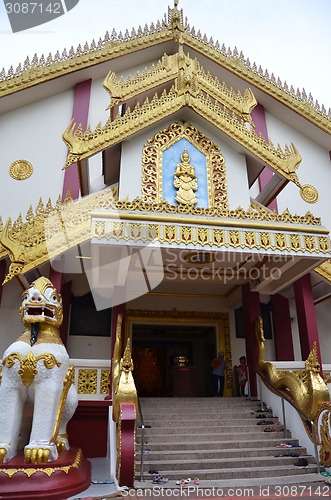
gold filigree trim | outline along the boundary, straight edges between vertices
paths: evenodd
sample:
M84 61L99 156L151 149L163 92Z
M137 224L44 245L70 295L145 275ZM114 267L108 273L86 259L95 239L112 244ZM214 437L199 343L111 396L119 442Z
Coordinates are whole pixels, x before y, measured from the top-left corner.
M314 269L315 272L321 276L326 280L330 282L331 282L331 259L328 260L324 262Z
M164 90L159 98L156 93L152 99L146 98L142 104L138 103L132 111L128 107L123 116L119 115L113 120L108 119L104 127L99 124L93 132L89 125L84 133L80 124L76 129L76 123L72 120L63 134L63 139L70 151L65 168L76 162L99 152L115 144L157 122L170 116L177 111L185 107L189 107L206 120L240 144L281 176L301 187L296 171L302 159L294 144L285 145L284 152L279 145L276 149L271 141L266 142L262 135L258 136L251 126L249 130L243 121L238 119L234 114L230 114L225 107L220 105L208 96L201 92L196 95L192 95L187 88L183 94L179 94L174 86L168 92Z
M194 217L201 216L209 219L218 218L228 219L226 224L238 225L238 220L242 220L247 229L254 226L257 220L261 229L264 223L287 223L297 225L288 228L281 226L283 230L317 233L321 236L315 246L319 251L327 252L329 247L328 232L320 226L321 220L315 217L309 212L302 216L291 214L287 209L281 214L266 210L251 208L247 211L239 207L235 210L222 209L217 206L208 208L174 206L164 201L160 203L149 203L138 198L132 201L118 201L118 186L107 188L99 193L82 199L76 202L69 202L68 198L64 204L59 199L54 209L49 201L46 208L40 200L35 216L30 208L24 223L21 214L13 224L9 220L0 235L0 241L3 249L0 253L0 259L8 256L12 260L5 282L42 264L76 246L91 239L91 216L96 217L96 211L103 211L112 215L117 211L117 217L121 217L121 212L126 211L141 212L142 220L146 213L155 214L190 215ZM93 229L93 236L99 239L107 234L106 221L95 221ZM120 219L113 227L113 236L120 238L123 228ZM149 241L158 237L158 227L152 223L149 228ZM215 241L220 243L223 237L221 231L218 238L215 228ZM277 248L282 248L282 237L279 233ZM199 238L203 243L205 231L201 230ZM301 229L299 225L319 226ZM271 224L267 225L269 231L276 230ZM220 200L219 193L213 200ZM307 240L306 249L311 244ZM134 229L137 239L139 234ZM315 251L312 245L310 251Z
M122 76L118 80L114 72L110 72L104 80L103 85L110 97L110 108L137 95L152 89L157 86L163 85L172 80L175 80L175 88L179 95L184 95L187 91L195 97L201 90L236 114L242 119L253 125L251 114L252 109L256 106L257 102L251 89L246 89L242 95L240 91L235 92L232 88L228 88L225 82L221 82L203 69L197 59L192 59L189 55L184 53L182 46L180 45L178 53L173 55L164 55L161 60L155 65L153 64L149 69L145 68L141 74L138 70L134 77L129 76L126 80Z
M270 76L268 70L264 71L254 63L253 64L235 49L235 51L227 50L224 45L220 47L218 42L214 43L205 37L197 36L194 27L181 35L181 41L190 48L205 56L245 81L250 85L268 94L315 125L329 134L331 133L331 118L330 109L328 115L323 105L321 106L315 101L311 95L307 96L304 88L301 93L299 90L295 91L293 87L288 87L285 81L284 84L272 74Z
M313 186L309 185L302 185L300 189L300 194L301 196L306 202L311 203L316 203L318 200L318 193L317 189Z
M90 238L90 228L91 214L93 210L114 208L115 202L118 198L118 185L110 187L94 195L81 199L77 204L72 202L69 195L62 204L60 197L53 208L50 200L44 205L41 198L34 214L30 206L24 223L21 213L14 223L8 220L0 235L0 258L10 256L11 264L5 282L20 274L28 271Z
M111 38L107 32L105 37L96 44L94 39L91 44L85 43L84 47L78 46L76 51L72 48L68 52L65 48L61 55L58 51L53 57L50 53L49 58L35 56L31 61L27 58L22 67L21 63L15 71L12 66L7 74L3 71L0 77L0 96L9 95L61 76L65 75L145 49L168 41L180 39L182 43L204 55L209 59L225 68L232 73L240 77L259 90L267 93L326 132L331 134L331 120L324 107L315 102L311 95L307 96L304 90L302 92L296 91L265 71L253 64L236 50L232 51L216 43L205 35L201 36L200 31L196 32L193 26L191 30L182 23L182 15L168 18L168 23L152 23L150 27L132 29L131 34L126 30L125 34L113 32Z
M146 202L153 203L162 201L162 155L164 151L183 138L186 139L206 157L208 193L208 201L210 207L214 207L228 209L228 204L225 161L220 149L217 145L203 134L193 124L182 122L174 122L168 127L157 133L154 137L150 138L143 148L142 159L143 164L142 175L142 199Z
M58 467L32 468L16 468L18 469L13 468L9 469L5 468L0 468L0 473L5 473L9 478L19 472L24 473L28 477L30 477L36 473L39 472L46 474L49 478L54 472L61 471L68 474L72 468L78 469L80 465L82 458L82 450L78 449L73 463L71 465Z
M139 412L138 403L138 398L133 375L133 364L131 350L131 341L129 337L127 339L123 355L121 358L121 353L124 347L124 340L122 337L122 315L120 314L117 319L116 330L116 337L112 364L113 370L112 375L113 397L113 408L112 415L114 422L119 423L121 419L122 403L132 403L135 407L136 416Z
M237 219L251 221L269 222L268 229L272 229L274 224L283 223L314 226L320 226L317 231L326 235L330 232L321 226L321 219L315 216L309 211L304 215L291 214L287 208L283 213L278 213L268 210L257 210L252 207L248 210L244 210L242 207L232 210L215 207L208 208L184 206L184 207L172 205L165 201L158 203L150 203L138 198L131 201L117 201L114 207L120 211L140 212L144 213L159 214L163 213L167 214L184 215L182 214L212 218ZM102 233L102 226L98 229ZM93 215L97 217L96 211ZM121 223L119 218L119 228ZM302 228L303 233L306 228ZM211 223L216 225L216 222Z
M100 389L100 394L104 394L106 395L110 394L110 370L101 370Z
M9 173L12 178L16 180L24 180L28 178L32 175L33 171L33 167L32 165L29 161L25 160L16 160L11 164L9 169Z
M220 221L216 219L198 219L199 227L196 219L181 216L180 225L175 218L171 218L167 215L156 216L143 214L121 213L123 221L118 223L117 214L96 212L95 216L100 218L104 217L107 221L103 220L93 220L91 236L97 239L128 244L157 242L166 247L181 245L192 247L199 245L206 249L218 250L220 248L235 248L265 250L272 252L282 251L308 254L309 255L330 254L330 241L328 237L316 234L293 234L294 231L302 232L302 228L298 226L285 227L287 225L277 226L268 231L263 230L264 224L253 224L242 221ZM257 231L242 231L247 227L253 228ZM232 225L241 229L228 229ZM105 229L100 233L100 223ZM287 233L278 233L279 230Z
M31 351L25 356L22 356L18 353L13 353L8 356L3 360L2 364L8 368L12 368L14 365L16 360L19 360L20 368L17 373L20 375L22 382L26 387L30 386L38 372L37 367L37 362L40 360L44 360L44 366L48 369L52 369L55 365L59 367L62 364L56 360L55 356L49 353L41 354L36 356L35 357Z
M78 394L97 394L97 370L95 369L79 369L78 372Z
M316 443L320 446L319 451L320 464L326 467L331 467L331 402L325 401L319 404L319 411L314 423L315 423L316 433Z
M52 437L49 443L54 443L57 441L59 429L68 394L70 387L74 384L75 370L73 365L71 365L68 370L63 382L63 386L57 412L56 420L54 428Z

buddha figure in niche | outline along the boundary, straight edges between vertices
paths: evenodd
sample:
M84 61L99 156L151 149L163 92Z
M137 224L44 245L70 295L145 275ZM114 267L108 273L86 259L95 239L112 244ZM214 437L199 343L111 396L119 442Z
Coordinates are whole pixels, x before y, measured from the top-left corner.
M195 192L198 188L197 177L194 171L194 166L190 162L190 156L185 148L181 158L181 163L178 163L174 176L174 185L178 190L175 199L179 204L190 205L195 205L197 202L197 198Z

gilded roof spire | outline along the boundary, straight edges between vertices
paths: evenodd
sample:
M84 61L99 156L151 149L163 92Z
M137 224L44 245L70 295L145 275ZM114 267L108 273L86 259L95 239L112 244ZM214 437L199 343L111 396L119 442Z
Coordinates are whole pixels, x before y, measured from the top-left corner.
M180 0L174 0L174 6L172 9L168 6L168 23L165 23L168 28L174 30L185 31L187 27L186 24L184 27L183 16L183 9L178 10L180 9L177 8L179 1Z

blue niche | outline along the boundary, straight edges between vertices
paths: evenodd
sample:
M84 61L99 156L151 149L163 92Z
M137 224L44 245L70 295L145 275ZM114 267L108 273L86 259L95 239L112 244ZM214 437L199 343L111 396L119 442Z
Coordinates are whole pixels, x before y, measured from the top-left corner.
M175 198L178 190L174 187L174 175L178 163L181 163L181 156L186 148L190 158L190 162L194 167L195 173L197 177L198 189L195 193L198 202L194 205L199 207L208 208L208 190L206 166L206 156L197 149L186 139L184 137L163 152L162 159L162 197L172 205L179 205Z

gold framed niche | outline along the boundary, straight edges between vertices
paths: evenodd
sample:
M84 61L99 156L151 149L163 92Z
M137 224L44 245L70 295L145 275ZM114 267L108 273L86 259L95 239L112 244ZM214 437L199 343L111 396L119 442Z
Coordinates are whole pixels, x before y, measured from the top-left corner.
M216 207L222 209L228 209L228 193L227 189L225 160L221 152L221 148L199 131L194 125L184 122L175 122L156 134L143 146L142 155L142 200L149 203L159 203L163 200L162 193L163 182L162 177L163 170L162 159L163 152L179 141L184 138L189 141L192 145L206 157L206 169L208 192L208 204L209 208Z
M135 355L133 343L134 337L134 327L140 325L161 326L173 326L177 327L181 325L196 327L199 326L205 326L215 329L215 349L211 357L215 356L217 351L224 351L227 365L224 396L233 396L232 358L229 313L217 312L181 311L174 309L172 310L127 310L125 314L125 346L128 338L130 338L131 350L135 366ZM151 352L146 351L144 362L151 365L157 363L157 359L153 359ZM211 374L210 359L207 365L198 369L205 371L206 380ZM135 378L135 367L134 365L133 377ZM195 342L193 336L191 341ZM153 339L151 339L151 346L153 343ZM139 370L139 365L136 369ZM156 372L158 367L155 367Z

